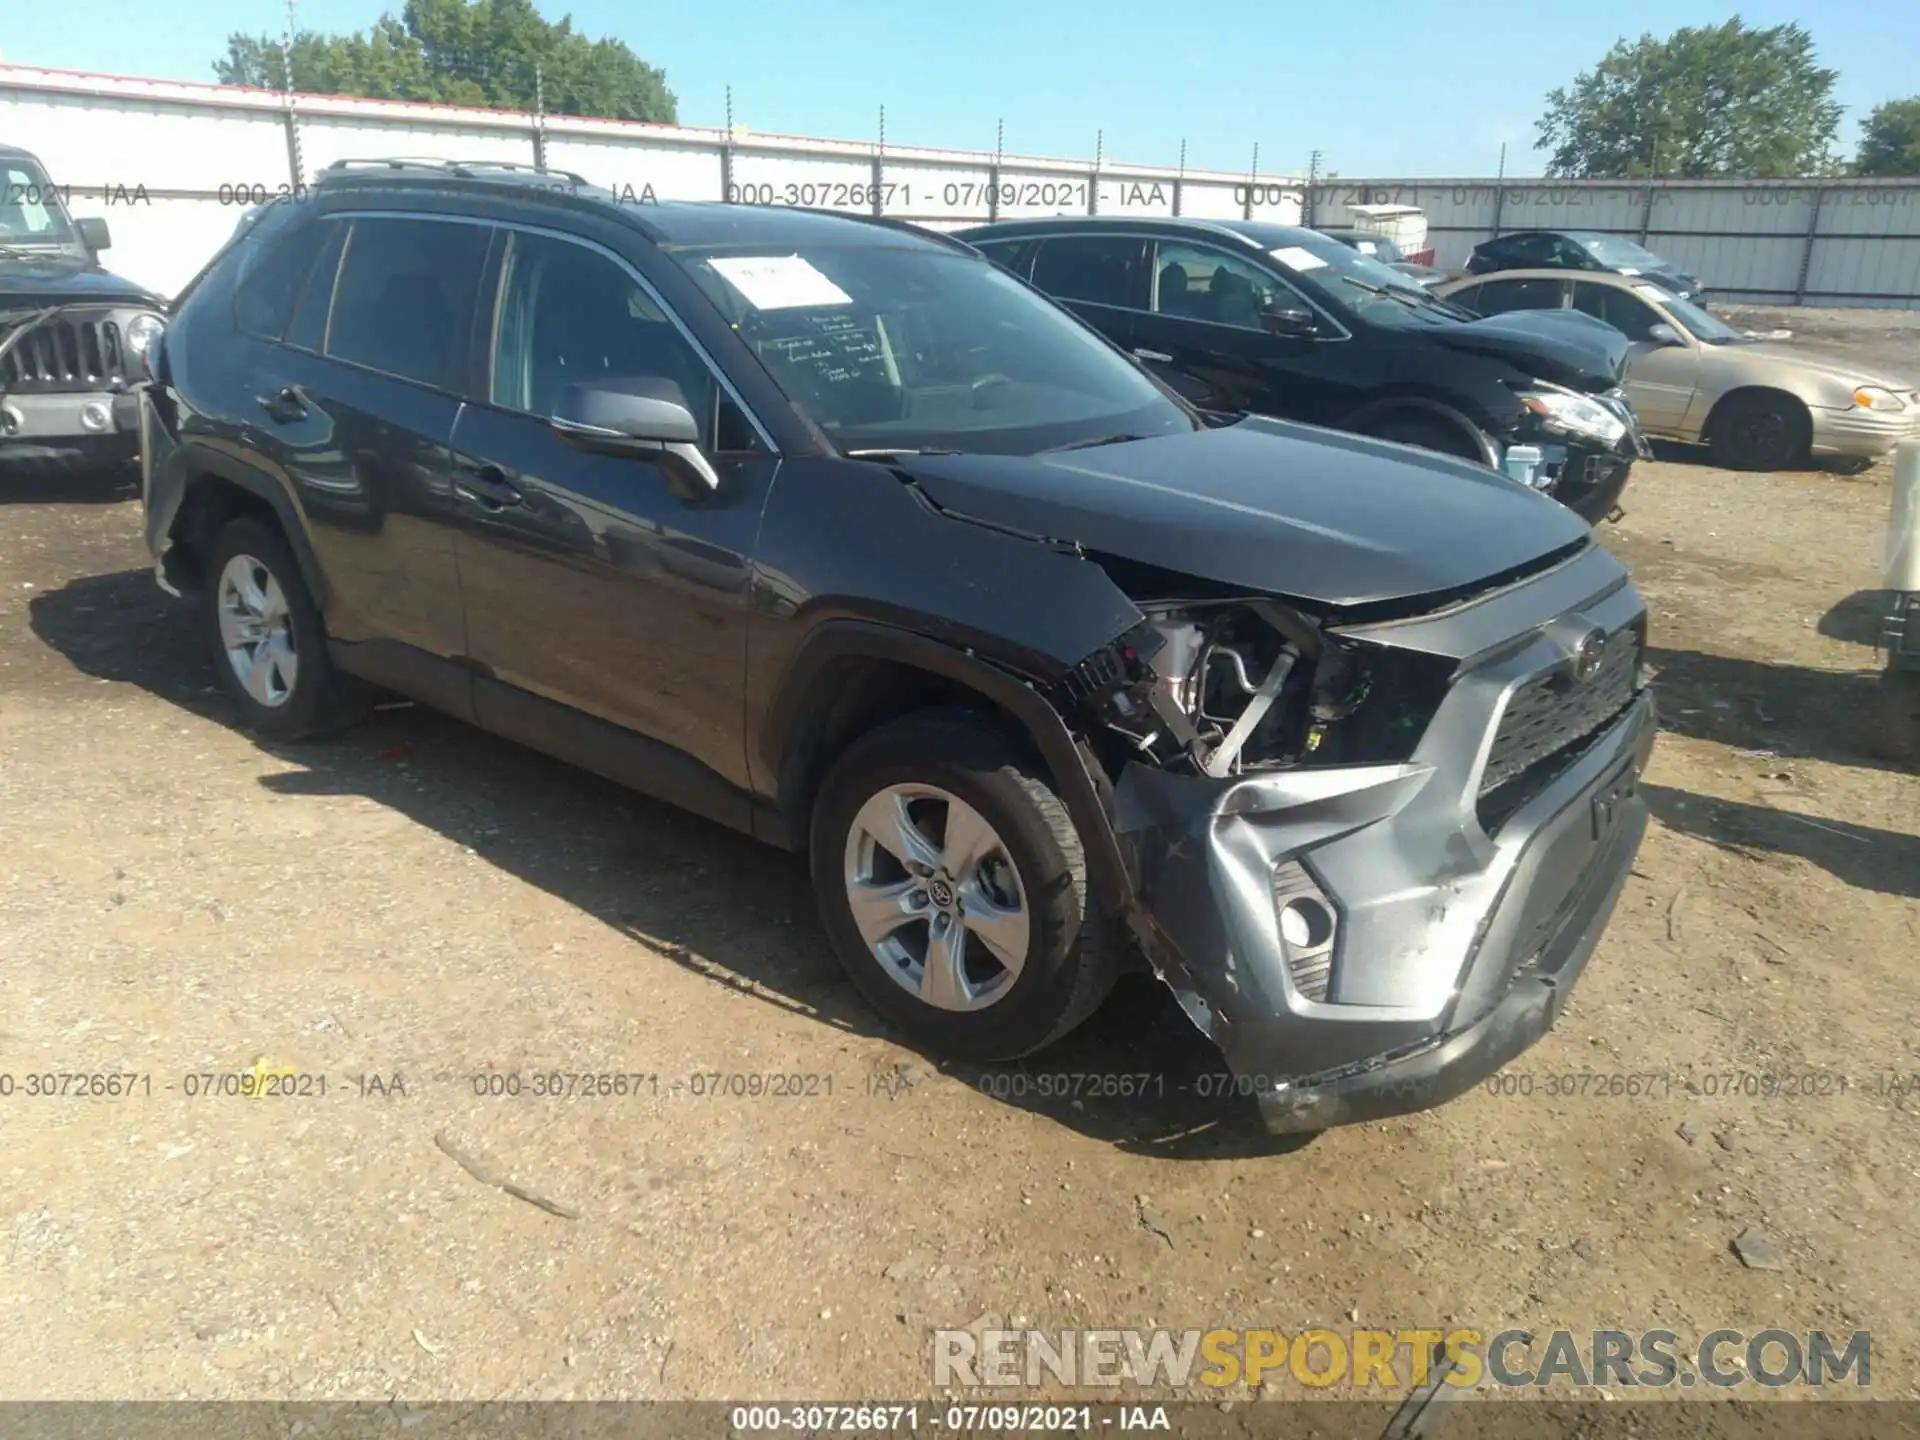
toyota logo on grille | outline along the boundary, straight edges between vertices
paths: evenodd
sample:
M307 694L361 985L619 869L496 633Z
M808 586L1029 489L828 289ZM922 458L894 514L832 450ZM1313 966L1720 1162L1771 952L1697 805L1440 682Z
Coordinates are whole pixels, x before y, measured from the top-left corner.
M1572 676L1577 683L1584 684L1591 682L1600 670L1607 652L1608 638L1604 631L1594 629L1581 638L1574 648L1571 663Z

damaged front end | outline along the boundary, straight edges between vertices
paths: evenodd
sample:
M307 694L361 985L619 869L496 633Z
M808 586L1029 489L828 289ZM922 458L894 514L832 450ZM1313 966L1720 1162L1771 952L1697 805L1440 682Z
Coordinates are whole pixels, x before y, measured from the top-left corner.
M1655 730L1640 671L1645 609L1619 564L1590 544L1461 594L1341 611L1259 594L1180 595L1172 578L1111 572L1140 608L1143 622L1073 668L1053 698L1107 775L1114 830L1132 883L1129 923L1193 1022L1215 1042L1276 1131L1310 1130L1429 1107L1490 1074L1547 1030L1609 916L1646 821L1636 784Z

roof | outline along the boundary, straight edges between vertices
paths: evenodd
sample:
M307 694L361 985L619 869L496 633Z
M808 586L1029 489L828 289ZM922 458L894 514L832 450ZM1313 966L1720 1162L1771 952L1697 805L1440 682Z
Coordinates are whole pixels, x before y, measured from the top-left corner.
M31 159L37 161L38 157L31 152L23 148L0 143L0 157Z
M1437 288L1448 292L1488 283L1521 280L1591 283L1626 290L1639 286L1650 286L1670 295L1672 291L1657 278L1644 275L1628 275L1608 270L1571 269L1564 267L1529 267L1460 275Z
M442 191L480 188L514 190L518 199L613 213L663 247L870 245L880 243L937 249L971 251L953 238L897 220L807 208L641 198L629 187L618 192L595 185L574 173L492 161L469 162L403 159L338 161L321 173L315 189L409 189L431 187Z
M1037 236L1060 230L1078 233L1146 233L1203 236L1215 239L1231 239L1256 244L1264 248L1329 241L1330 237L1316 230L1261 221L1158 216L1074 216L1068 215L996 222L954 232L962 239Z

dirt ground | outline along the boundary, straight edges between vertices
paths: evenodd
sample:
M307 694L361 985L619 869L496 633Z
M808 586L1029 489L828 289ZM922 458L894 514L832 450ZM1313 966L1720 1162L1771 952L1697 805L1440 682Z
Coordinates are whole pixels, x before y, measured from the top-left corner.
M0 1026L0 1298L0 1398L898 1398L931 1393L930 1330L990 1316L1022 1328L1366 1325L1558 1328L1872 1330L1874 1396L1920 1397L1920 1098L1882 1081L1920 1073L1920 778L1870 761L1855 735L1872 684L1871 601L1889 504L1888 473L1733 475L1679 454L1642 466L1606 536L1650 597L1664 727L1648 776L1655 821L1611 928L1558 1029L1508 1073L1544 1082L1531 1096L1477 1090L1435 1112L1276 1145L1242 1105L1198 1093L1220 1064L1150 977L1128 983L1086 1031L1019 1073L1156 1072L1158 1095L1047 1101L926 1060L884 1035L829 957L797 861L418 708L393 711L330 743L279 750L235 731L181 606L157 592L143 564L137 498L105 483L0 495ZM483 1097L471 1078L509 1072L644 1075L619 1095ZM252 1100L188 1092L259 1065L327 1078L327 1093ZM129 1096L29 1098L28 1075L105 1071L151 1077ZM1671 1076L1646 1095L1548 1098L1544 1078L1563 1071ZM1727 1076L1818 1078L1818 1094L1730 1094ZM799 1097L726 1094L743 1074L806 1076ZM1730 1247L1749 1228L1776 1242L1782 1269L1747 1269Z

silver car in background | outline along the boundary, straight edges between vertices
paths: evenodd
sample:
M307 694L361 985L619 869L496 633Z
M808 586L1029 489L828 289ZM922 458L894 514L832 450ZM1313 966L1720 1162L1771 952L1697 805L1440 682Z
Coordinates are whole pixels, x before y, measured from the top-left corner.
M1888 374L1874 362L1748 335L1694 304L1641 277L1538 269L1470 277L1438 287L1435 293L1483 314L1573 308L1612 324L1630 340L1625 389L1648 436L1709 446L1717 464L1740 470L1780 469L1823 456L1869 462L1888 453L1903 439L1920 437L1920 388L1912 378Z

